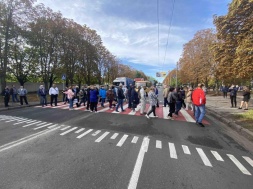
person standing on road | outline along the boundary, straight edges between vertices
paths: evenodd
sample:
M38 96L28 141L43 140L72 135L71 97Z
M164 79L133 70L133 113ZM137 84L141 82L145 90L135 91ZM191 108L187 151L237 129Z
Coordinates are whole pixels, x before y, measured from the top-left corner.
M110 85L109 90L107 90L106 94L109 104L109 106L110 110L114 110L112 108L112 103L114 100L114 94L112 90L112 88Z
M179 114L180 109L181 111L182 105L182 99L183 101L182 97L183 99L182 94L180 88L178 88L180 87L176 88L176 94L175 92L176 100L176 105L175 116L177 117Z
M242 109L242 108L245 102L245 109L243 110L248 110L248 103L251 97L250 95L250 91L248 87L245 87L245 89L243 89L243 95L242 93L243 97L243 100L242 100L239 108L237 109Z
M149 102L151 107L150 111L146 114L146 116L149 120L150 117L148 116L153 112L154 117L158 117L156 114L155 109L156 111L157 101L157 95L155 93L155 87L151 87L149 93L148 92Z
M186 110L189 110L190 105L191 107L191 111L193 111L192 98L192 90L194 90L190 87L189 86L188 91L186 95Z
M40 103L42 106L43 108L45 104L46 107L47 105L47 97L46 96L47 92L44 87L43 85L40 85L38 92L38 96L40 97Z
M143 115L147 112L145 112L146 106L146 94L145 89L146 91L146 86L142 86L140 92L140 104L141 102L140 114Z
M158 93L158 89L155 85L154 87L154 90L157 97L157 102L156 107L159 108L159 104Z
M20 98L20 105L23 105L23 99L25 101L26 105L28 105L27 96L26 97L27 93L27 91L23 86L19 86L21 87L18 89L18 94Z
M168 98L169 106L169 113L167 117L168 119L173 120L173 113L175 113L176 99L177 98L176 95L175 88L171 87L169 90Z
M98 92L97 88L95 88L92 84L90 87L90 112L96 111L94 112L97 113L97 109L98 99L99 92Z
M99 95L101 99L101 107L106 107L104 105L106 97L106 88L105 90L104 86L100 86L102 87L99 89Z
M232 85L231 86L228 91L229 92L230 92L231 107L232 108L237 106L237 101L236 100L238 88L236 86Z
M122 112L126 110L123 109L123 102L124 98L125 98L123 89L122 88L122 84L120 84L118 90L118 102L116 108L116 110L114 111L119 112L118 109L120 107Z
M8 102L9 104L10 95L10 91L8 86L6 86L2 93L3 98L4 96L4 101L5 107L9 107Z
M198 85L197 89L194 90L192 94L192 101L195 107L195 116L196 124L202 127L205 127L202 122L202 121L204 117L206 112L205 110L206 98L205 93L202 89L202 88L204 85L202 84L198 84Z
M72 88L74 88L74 85L73 87L71 86L70 86L67 91L63 92L64 93L66 94L69 101L69 110L73 110L73 105L74 95L74 91L73 93Z
M167 85L164 86L163 95L164 99L164 103L163 107L166 107L167 104L169 107L169 103L167 99L168 99L168 97L169 89Z
M127 94L128 98L128 108L131 109L132 107L131 95L132 91L133 87L132 89L132 84L130 84L128 91L128 96Z
M132 86L131 95L132 107L132 111L135 112L135 109L139 103L138 91L137 93L136 88L136 86Z
M228 87L225 85L222 86L223 97L226 98L227 98Z
M18 98L17 97L17 90L15 86L16 85L12 85L12 88L10 90L10 94L12 97L12 102L19 102Z
M49 90L49 95L51 96L51 100L50 103L52 107L53 105L53 101L56 107L57 105L57 98L59 94L59 91L55 84L53 84L51 88Z

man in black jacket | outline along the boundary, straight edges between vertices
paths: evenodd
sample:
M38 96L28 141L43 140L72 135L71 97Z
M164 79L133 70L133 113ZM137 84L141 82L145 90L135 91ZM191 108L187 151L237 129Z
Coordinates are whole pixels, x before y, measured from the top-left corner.
M4 97L5 108L6 107L10 106L8 105L10 97L10 91L8 87L9 86L6 86L2 93L2 94Z
M123 113L124 109L123 108L123 100L125 99L124 92L122 88L122 84L119 85L118 94L118 103L116 107L116 112L120 112L118 110L119 105Z
M132 106L131 94L132 92L132 84L130 84L128 91L128 108L130 108L131 110Z

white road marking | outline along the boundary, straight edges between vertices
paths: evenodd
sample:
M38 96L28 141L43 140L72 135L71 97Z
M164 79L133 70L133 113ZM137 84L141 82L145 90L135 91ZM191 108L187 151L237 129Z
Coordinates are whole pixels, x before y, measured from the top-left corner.
M23 138L16 141L14 141L10 143L4 145L0 147L0 152L4 151L13 147L17 146L21 144L29 141L33 139L37 138L42 135L46 134L55 130L59 128L58 126L57 128L49 130L41 131L37 133L31 135Z
M194 122L195 123L196 122L189 114L185 109L181 108L181 110L180 110L182 114L186 120L186 121L190 122Z
M54 123L49 123L45 125L43 125L39 127L34 128L34 130L36 130L46 127L50 125L50 126ZM55 125L57 125L56 123Z
M204 152L201 148L196 148L196 149L200 156L203 162L206 166L208 166L212 167L212 164L211 163Z
M36 121L38 122L31 123L27 125L21 126L24 127L28 127L32 125L40 123L42 121Z
M94 130L92 129L90 129L88 130L82 134L76 137L77 138L79 139L86 135L92 131Z
M124 135L121 139L117 144L116 146L121 147L124 143L128 136L129 135Z
M55 127L59 125L57 124L47 127L48 128L50 129ZM59 128L61 128L60 126Z
M106 107L102 109L97 112L104 112L110 109L109 107Z
M43 125L47 123L48 122L42 122L42 123L35 125L38 126Z
M239 169L242 173L247 175L251 175L251 173L237 160L233 155L229 154L226 155L232 160L232 161Z
M190 155L191 154L189 149L188 146L184 145L182 145L183 150L185 154L189 154Z
M103 140L110 132L105 132L104 134L99 137L99 138L95 140L95 142L99 142Z
M176 159L177 159L177 155L174 143L169 143L170 157Z
M61 129L60 130L64 131L65 130L71 127L72 126L67 126Z
M156 140L156 148L162 149L162 142L160 140Z
M116 139L116 137L120 134L118 133L114 133L114 135L110 138L112 139Z
M38 120L33 120L27 119L29 120L18 122L19 123L15 123L12 125L16 125L24 123L29 123L36 122Z
M135 111L132 111L128 114L131 115L135 115L137 111L138 112L140 110L141 106L138 105L135 109ZM128 104L127 103L127 105L128 105Z
M138 182L139 177L141 170L142 165L145 154L147 152L149 144L149 140L151 140L147 137L144 137L139 153L137 158L133 172L131 178L129 182L128 189L136 189Z
M95 136L101 132L101 130L97 130L96 132L91 135L94 136Z
M132 143L137 143L139 137L135 136L134 136L131 142Z
M79 133L83 131L84 130L86 129L84 128L82 128L78 130L74 133Z
M253 168L253 160L250 158L245 156L241 156L250 164Z
M62 134L62 136L67 134L73 131L74 130L75 130L79 127L74 127L60 134L61 136Z
M169 107L163 107L163 118L165 119L169 119L167 117L169 113Z
M218 161L224 161L222 157L218 154L219 153L215 151L211 151L211 152Z

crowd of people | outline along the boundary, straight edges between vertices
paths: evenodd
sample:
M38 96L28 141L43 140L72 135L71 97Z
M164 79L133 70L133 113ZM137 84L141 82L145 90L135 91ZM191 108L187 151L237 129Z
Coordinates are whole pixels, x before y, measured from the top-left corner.
M73 110L75 105L77 107L86 106L86 110L92 112L98 113L98 105L100 102L101 107L105 107L105 102L109 102L109 109L116 112L125 111L123 107L124 102L128 103L128 108L136 112L136 108L139 104L140 115L145 115L149 120L152 113L154 117L158 117L156 114L156 108L159 108L158 91L157 86L152 86L148 88L145 86L140 86L137 88L133 84L127 88L121 84L118 86L103 86L98 87L94 85L86 86L82 86L81 89L75 85L66 88L62 91L64 104L69 103L69 110ZM163 94L164 102L163 107L169 106L169 113L167 118L173 121L173 117L179 117L179 112L182 108L193 111L197 124L204 127L202 121L205 114L206 92L205 88L203 84L198 84L197 88L194 89L190 87L178 87L176 88L164 85ZM19 102L22 106L24 102L28 106L27 95L27 90L22 86L18 89L13 85L10 89L7 85L2 93L4 97L5 107L9 106L8 104L11 96L13 102ZM57 106L59 90L54 83L48 91L41 84L37 92L40 99L41 106L47 106L47 95L50 95L50 106ZM231 107L237 107L237 91L239 90L238 86L232 85L228 87L224 85L221 89L223 93L223 97L227 99L227 93L229 93L231 102ZM241 110L245 104L244 110L248 110L248 103L250 99L250 92L249 88L245 87L243 89L243 98L239 107ZM146 103L149 102L151 109L146 113Z

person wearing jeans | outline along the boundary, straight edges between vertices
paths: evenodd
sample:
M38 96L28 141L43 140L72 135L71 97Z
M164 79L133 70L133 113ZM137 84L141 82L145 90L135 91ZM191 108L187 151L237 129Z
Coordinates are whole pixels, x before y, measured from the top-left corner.
M118 109L120 107L123 113L124 110L123 107L123 103L124 97L125 99L123 88L122 90L122 85L119 85L118 94L118 103L116 107L116 112L119 112Z
M194 114L196 122L196 124L202 127L205 127L202 122L202 121L204 117L206 112L205 109L206 100L205 93L202 89L202 87L205 85L199 83L197 89L194 90L192 94L192 101L194 105L195 109L195 114Z
M68 99L69 99L69 110L73 110L73 105L74 91L73 93L72 88L71 85L68 89L68 91L62 92L66 94Z

